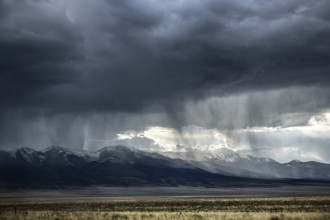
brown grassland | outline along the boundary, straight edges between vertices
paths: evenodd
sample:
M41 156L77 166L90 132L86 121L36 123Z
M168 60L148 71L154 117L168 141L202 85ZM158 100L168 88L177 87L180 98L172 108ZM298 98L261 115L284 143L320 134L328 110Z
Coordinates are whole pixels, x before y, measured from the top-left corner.
M0 200L0 219L6 220L21 219L27 220L31 219L96 219L131 220L154 219L160 220L165 219L197 220L208 219L212 220L221 219L234 220L249 219L290 220L296 220L319 219L326 220L330 219L330 197L299 197L297 198L225 198L167 199L145 199L105 200L92 199L80 200L35 200L31 201L17 200Z

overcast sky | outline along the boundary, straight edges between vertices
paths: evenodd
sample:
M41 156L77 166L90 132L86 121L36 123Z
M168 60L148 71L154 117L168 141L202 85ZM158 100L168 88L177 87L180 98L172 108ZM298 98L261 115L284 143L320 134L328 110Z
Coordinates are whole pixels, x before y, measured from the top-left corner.
M260 156L271 157L282 162L294 159L330 162L330 2L326 0L159 0L23 0L0 0L0 149L12 149L22 146L42 149L52 145L60 145L71 148L94 150L106 145L123 144L147 150L164 151L188 150L197 146L209 149L225 147L239 152Z

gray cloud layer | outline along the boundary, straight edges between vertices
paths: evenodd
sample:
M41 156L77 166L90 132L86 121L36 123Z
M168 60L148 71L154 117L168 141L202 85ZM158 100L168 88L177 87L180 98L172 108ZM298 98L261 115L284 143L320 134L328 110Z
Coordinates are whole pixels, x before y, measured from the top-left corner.
M329 16L330 4L327 0L307 1L247 1L161 1L141 0L127 1L86 1L35 0L19 1L1 0L0 37L1 98L3 109L28 108L49 109L56 112L102 110L115 112L140 110L147 105L160 102L166 106L174 100L186 97L193 98L205 95L205 91L214 88L221 89L220 94L239 91L283 87L294 85L328 85L330 81L330 27Z
M192 125L217 129L258 155L261 149L269 147L267 155L273 155L278 146L280 154L287 152L289 144L304 150L316 151L323 156L321 161L329 161L328 137L310 137L305 131L280 135L267 130L262 133L237 132L250 127L282 127L306 126L311 117L329 111L330 107L330 2L326 0L291 0L267 0L129 0L112 1L108 0L0 0L0 148L16 147L23 144L42 148L54 144L77 147L92 148L112 142L118 133L131 130L142 131L148 127L157 126L177 129L179 134L182 127ZM139 144L153 146L152 140L140 140ZM301 151L290 151L289 155Z

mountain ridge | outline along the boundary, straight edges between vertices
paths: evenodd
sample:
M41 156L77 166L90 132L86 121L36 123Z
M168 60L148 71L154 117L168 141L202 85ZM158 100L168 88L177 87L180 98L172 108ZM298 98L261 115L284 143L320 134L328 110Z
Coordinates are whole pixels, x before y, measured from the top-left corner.
M228 149L224 151L217 151L205 152L202 150L196 150L192 151L175 153L176 152L167 152L164 154L172 158L180 158L194 165L210 172L221 173L225 174L229 171L232 175L256 178L277 178L282 179L286 178L307 179L330 179L330 164L313 161L302 162L297 160L293 160L287 163L281 163L270 158L258 157L247 155L242 155Z
M330 180L326 178L291 178L268 175L262 175L249 170L227 165L233 161L222 162L217 158L206 161L200 161L186 160L178 158L172 158L160 153L150 152L129 148L125 146L111 146L105 147L95 152L91 152L70 150L59 146L52 146L43 150L39 151L24 147L11 151L0 151L0 187L47 187L73 185L97 185L120 186L177 186L181 185L198 186L227 186L271 184L277 184L297 182L309 182L326 181ZM304 162L296 162L296 164L281 164L272 160L257 160L256 164L267 163L274 163L279 164L287 169L297 172L302 169L306 169ZM330 173L329 170L330 165L316 162L307 162L310 172L306 173L313 177L313 171L321 168ZM252 159L243 155L243 159Z

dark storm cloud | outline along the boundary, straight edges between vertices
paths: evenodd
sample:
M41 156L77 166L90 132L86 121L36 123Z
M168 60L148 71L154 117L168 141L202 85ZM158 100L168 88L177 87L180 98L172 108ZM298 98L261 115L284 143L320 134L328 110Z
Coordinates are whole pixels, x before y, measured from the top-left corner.
M166 107L171 112L173 101L188 97L199 97L210 89L219 88L223 92L230 92L281 87L307 85L328 85L330 81L330 25L329 16L330 4L327 0L307 1L300 0L290 1L213 1L154 1L150 0L120 1L86 1L34 0L20 1L0 0L0 66L1 104L3 109L35 108L40 109L48 109L58 112L68 111L79 112L99 110L112 111L137 111L152 103L172 103Z
M0 11L5 13L0 18L0 58L0 85L2 105L3 108L12 107L41 107L43 100L38 104L37 95L46 91L54 85L66 83L77 80L71 64L73 61L79 59L80 55L78 52L76 42L81 40L79 32L63 15L60 11L53 10L47 2L39 1L1 1L0 6ZM55 97L49 97L51 100Z

